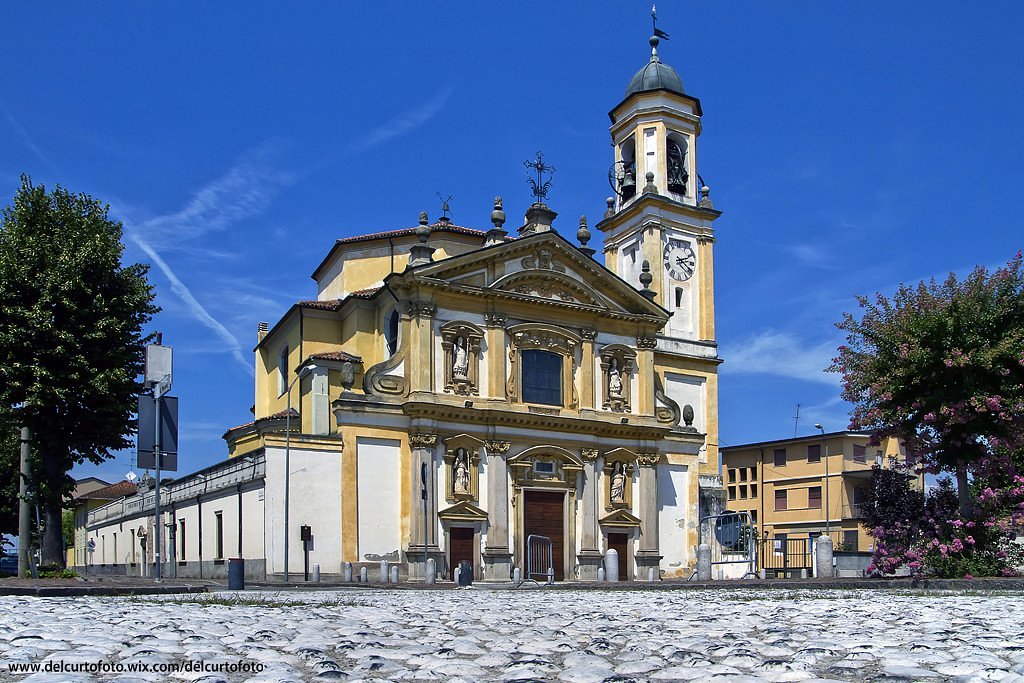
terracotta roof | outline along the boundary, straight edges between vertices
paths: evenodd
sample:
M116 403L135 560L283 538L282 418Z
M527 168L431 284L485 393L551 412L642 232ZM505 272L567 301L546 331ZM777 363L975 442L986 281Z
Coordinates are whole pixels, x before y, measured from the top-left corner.
M343 351L339 351L335 352L327 352L311 354L308 358L320 360L330 360L343 362L347 361L357 363L361 363L362 361L361 357L353 355Z
M115 500L136 494L138 489L136 484L128 481L121 481L114 484L89 492L78 497L77 500L83 500L87 499L96 500Z
M286 410L282 410L269 415L262 418L259 418L255 421L257 422L274 419L283 419L287 417L288 411L286 408ZM292 418L297 418L301 415L294 407L290 409Z
M354 291L349 294L350 297L369 299L378 292L383 289L383 286L378 286Z
M334 311L339 309L342 302L337 299L332 299L330 300L304 300L297 302L300 307L322 310Z
M345 244L378 239L399 237L411 235L415 235L416 227L415 227L380 232L338 239L335 244ZM435 222L429 226L432 232L446 232L482 237L487 233L485 231L456 225L449 223Z

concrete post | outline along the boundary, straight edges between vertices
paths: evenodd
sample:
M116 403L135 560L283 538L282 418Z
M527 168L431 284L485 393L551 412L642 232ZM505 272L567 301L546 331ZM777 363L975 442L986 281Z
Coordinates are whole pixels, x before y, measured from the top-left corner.
M426 582L429 586L436 582L436 563L434 558L429 558L427 562L426 575Z
M518 587L522 582L521 574L522 572L521 568L515 567L513 570L513 584Z
M353 577L353 568L351 562L342 562L342 582L351 582Z
M833 577L833 542L830 536L822 535L817 540L815 552L816 575L821 578L829 577Z
M312 580L315 584L320 582L320 564L314 564L312 574Z
M385 560L381 560L380 565L380 583L388 583L388 562Z
M712 577L711 548L709 544L703 543L698 546L697 553L697 578L701 581L710 581Z
M398 566L392 566L390 570L390 583L395 584L399 583L399 570Z
M605 576L608 582L615 582L619 581L619 563L617 550L611 548L606 553L604 557L604 566Z
M597 574L597 582L606 582L606 577L605 570L603 566L599 566Z
M360 567L359 580L362 583L368 583L368 571L366 567Z

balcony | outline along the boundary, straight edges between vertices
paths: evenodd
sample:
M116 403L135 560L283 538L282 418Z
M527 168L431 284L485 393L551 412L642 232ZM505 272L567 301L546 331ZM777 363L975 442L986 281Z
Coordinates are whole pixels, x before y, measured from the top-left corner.
M864 505L860 504L847 504L843 506L843 519L861 519L865 517Z

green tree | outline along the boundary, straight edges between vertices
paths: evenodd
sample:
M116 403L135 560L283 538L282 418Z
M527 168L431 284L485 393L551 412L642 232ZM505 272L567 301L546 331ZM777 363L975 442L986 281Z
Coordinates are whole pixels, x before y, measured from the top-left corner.
M72 194L58 185L51 193L25 176L11 206L4 208L0 228L0 405L12 412L15 423L31 428L33 441L32 473L34 496L43 513L42 563L63 564L61 510L74 484L68 473L75 464L87 461L98 463L112 456L112 451L129 447L146 340L142 329L158 310L153 303L154 293L146 277L148 265L122 265L122 224L109 218L108 207L84 194Z
M841 346L830 370L843 374L843 398L854 405L850 427L902 438L908 448L921 454L930 472L955 472L961 512L969 514L972 504L967 475L984 477L1013 468L1024 444L1024 274L1020 252L1006 266L991 273L979 266L962 282L952 273L943 283L922 282L913 288L902 284L891 300L880 294L873 299L858 297L862 312L859 318L847 313L837 327L847 333L847 345Z

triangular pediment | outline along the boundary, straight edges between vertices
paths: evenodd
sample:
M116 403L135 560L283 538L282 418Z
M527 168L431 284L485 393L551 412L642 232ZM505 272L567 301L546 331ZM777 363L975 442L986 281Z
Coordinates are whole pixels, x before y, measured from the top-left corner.
M404 280L432 283L447 289L459 289L480 294L524 299L556 305L571 305L603 312L667 319L668 313L661 306L644 298L635 288L554 232L542 232L411 269L399 276Z
M634 515L623 509L617 509L599 519L599 524L603 526L612 527L639 527L642 521Z
M461 501L444 510L437 513L440 520L447 521L465 521L472 522L487 521L488 517L487 513L478 507L467 501Z

